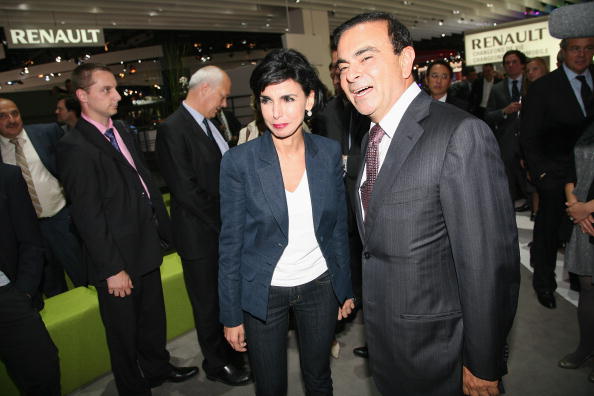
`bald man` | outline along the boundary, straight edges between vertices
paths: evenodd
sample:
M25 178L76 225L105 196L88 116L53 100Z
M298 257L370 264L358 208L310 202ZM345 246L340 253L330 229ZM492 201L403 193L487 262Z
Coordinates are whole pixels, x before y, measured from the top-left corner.
M193 74L190 80L188 94L181 106L158 127L156 146L162 173L171 191L171 213L173 224L173 239L182 261L185 283L192 306L199 343L204 356L203 367L208 379L234 386L250 383L250 375L246 370L232 363L237 358L223 337L222 326L219 322L219 305L217 285L218 273L218 241L220 229L219 202L219 169L222 156L229 148L221 133L209 119L214 118L219 110L226 107L231 88L231 81L224 71L214 66L206 66Z

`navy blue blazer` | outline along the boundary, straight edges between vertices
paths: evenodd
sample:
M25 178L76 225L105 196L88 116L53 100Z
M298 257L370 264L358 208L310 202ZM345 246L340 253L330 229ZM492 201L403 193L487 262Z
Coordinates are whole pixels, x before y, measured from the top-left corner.
M222 222L219 243L219 282L220 320L226 327L233 327L243 323L243 310L266 321L269 290L274 269L288 243L288 213L285 191L279 161L271 136L268 132L262 137L233 148L223 156L220 171L220 203ZM346 205L340 145L335 141L312 134L304 134L306 163L316 237L328 267L334 291L340 303L352 296L347 229Z

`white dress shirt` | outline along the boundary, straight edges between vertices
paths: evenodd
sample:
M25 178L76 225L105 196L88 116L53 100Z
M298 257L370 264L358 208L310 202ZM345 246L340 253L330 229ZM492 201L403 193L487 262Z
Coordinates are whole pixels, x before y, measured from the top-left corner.
M223 136L213 123L207 119L209 126L215 141L221 152L221 155L225 154L229 149L228 143L225 140ZM188 105L184 101L182 104L195 120L203 131L208 137L208 134L205 128L203 121L205 118L203 115L193 108Z

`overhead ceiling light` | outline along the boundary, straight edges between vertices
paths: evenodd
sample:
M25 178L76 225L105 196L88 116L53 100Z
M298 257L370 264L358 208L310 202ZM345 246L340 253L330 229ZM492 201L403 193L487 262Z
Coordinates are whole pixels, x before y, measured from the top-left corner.
M457 10L452 10L452 14L456 15L460 14L460 10L455 9Z
M100 13L101 11L98 7L94 7L89 11L92 13Z
M118 25L117 24L115 21L113 21L110 23L114 26Z
M30 8L28 4L22 3L18 5L18 9L21 10L29 10Z
M497 26L497 23L495 22L494 21L493 26Z
M246 22L241 22L241 26L245 26L243 27L247 26L247 23Z
M444 22L443 20L439 20L438 23L439 26L443 26Z
M158 15L158 12L154 11L150 11L148 15L152 17L153 17Z
M55 59L55 61L59 63L59 62L63 61L62 60L61 56L57 56Z
M442 38L446 36L445 32L444 34L443 32L441 35Z
M492 8L493 6L493 4L491 3L486 3L486 5L488 8Z

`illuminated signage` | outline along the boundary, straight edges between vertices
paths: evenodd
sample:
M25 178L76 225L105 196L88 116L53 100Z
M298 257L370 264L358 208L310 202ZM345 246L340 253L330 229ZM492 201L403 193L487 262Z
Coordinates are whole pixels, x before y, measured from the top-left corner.
M5 34L8 44L8 48L31 48L54 47L83 47L104 46L104 38L103 29L99 28L79 28L75 27L65 28L46 27L48 28L16 27L5 28Z

